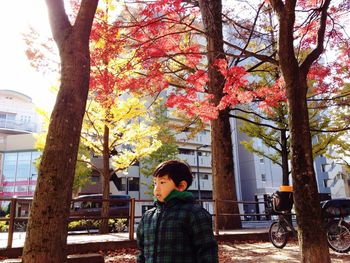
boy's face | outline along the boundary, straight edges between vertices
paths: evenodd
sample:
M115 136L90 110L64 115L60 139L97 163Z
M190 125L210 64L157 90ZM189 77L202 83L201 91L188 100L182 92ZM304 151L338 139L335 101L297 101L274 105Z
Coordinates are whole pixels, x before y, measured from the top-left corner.
M165 175L161 177L155 177L153 178L154 186L154 195L157 199L158 201L163 202L164 202L165 198L170 194L170 192L174 190L174 189L179 190L178 187L176 187L175 183L167 176L169 175Z

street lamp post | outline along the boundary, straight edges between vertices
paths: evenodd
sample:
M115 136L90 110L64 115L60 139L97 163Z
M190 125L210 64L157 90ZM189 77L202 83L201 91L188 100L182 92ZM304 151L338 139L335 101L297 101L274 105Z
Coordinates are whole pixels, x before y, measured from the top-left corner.
M196 162L197 166L197 175L198 191L198 199L201 200L201 196L200 181L199 164L199 149L204 148L210 146L205 144L204 145L200 145L196 147L196 158L197 164Z

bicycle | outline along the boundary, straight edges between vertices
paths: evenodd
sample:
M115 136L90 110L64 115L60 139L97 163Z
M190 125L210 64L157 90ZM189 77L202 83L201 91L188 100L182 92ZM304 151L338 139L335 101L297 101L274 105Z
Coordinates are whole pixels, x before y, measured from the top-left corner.
M350 215L350 199L334 199L321 202L321 206L322 212L326 225L327 241L330 248L337 252L342 253L346 253L350 251L350 224L345 221L345 217Z
M350 225L343 219L350 214L350 199L333 199L321 203L321 207L325 222L325 226L327 237L328 246L333 250L340 253L346 253L350 251ZM297 232L292 223L287 220L286 216L291 215L290 210L285 210L279 211L276 207L275 203L273 200L274 196L270 196L267 201L268 201L267 210L273 215L278 215L278 220L271 224L269 230L269 238L274 247L282 249L286 245L289 237L292 236L297 236Z
M270 226L269 231L269 238L271 242L276 248L280 248L281 249L286 246L289 237L296 237L297 235L297 231L294 227L292 223L287 220L286 216L292 214L288 211L282 211L280 212L275 212L278 216L278 221L273 222Z

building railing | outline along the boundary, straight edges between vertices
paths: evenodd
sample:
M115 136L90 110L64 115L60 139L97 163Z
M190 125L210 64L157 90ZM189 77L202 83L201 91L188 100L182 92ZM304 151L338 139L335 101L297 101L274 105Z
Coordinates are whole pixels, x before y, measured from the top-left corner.
M37 131L37 127L36 123L32 122L24 122L16 120L8 120L0 119L0 129L4 129L20 131L35 132Z
M71 216L67 219L68 222L80 220L100 220L105 219L126 218L128 221L128 226L129 240L134 240L135 226L136 220L141 218L142 216L136 215L136 203L149 203L152 207L154 201L148 199L142 200L135 200L135 198L129 199L121 199L113 200L111 199L101 200L101 202L106 202L110 203L117 202L129 202L129 215L115 216L101 217L101 215L97 216ZM214 211L211 215L213 216L214 232L218 236L220 233L218 223L218 217L229 216L239 216L243 222L247 216L254 217L259 221L263 215L267 221L271 219L269 215L265 211L261 213L257 210L253 213L239 213L229 214L225 213L219 214L219 207L220 203L245 204L254 204L259 210L259 204L264 204L267 208L267 201L243 201L221 200L204 199L202 200L197 200L197 202L203 205L203 203L213 203ZM16 222L27 222L29 217L27 216L21 216L21 208L17 205L25 203L30 204L32 200L31 198L0 198L0 202L9 202L10 206L9 215L0 217L0 224L5 221L8 228L7 233L8 231L7 248L12 248L13 239L13 235L15 231Z

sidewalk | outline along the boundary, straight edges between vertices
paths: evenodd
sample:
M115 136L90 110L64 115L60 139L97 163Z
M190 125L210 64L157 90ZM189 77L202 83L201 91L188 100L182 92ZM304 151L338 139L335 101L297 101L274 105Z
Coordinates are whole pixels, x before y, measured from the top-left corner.
M67 245L68 244L82 244L100 242L107 242L124 241L128 241L129 239L129 234L127 233L112 233L110 234L101 235L97 234L72 234L68 235ZM14 232L13 239L12 247L15 248L20 248L24 246L24 244L26 233L24 232ZM0 249L3 249L7 247L7 242L8 234L6 233L0 233Z
M96 234L90 233L92 234L69 234L68 237L67 244L81 244L107 242L116 242L129 241L129 233L113 233L101 235L96 233ZM236 236L237 240L241 240L246 237L251 236L255 236L264 235L268 233L268 228L242 228L244 229L225 231L220 231L218 238L220 239L225 236ZM13 239L12 248L20 248L24 246L24 244L26 233L24 232L14 232ZM8 233L0 233L0 249L3 249L7 247L7 243ZM136 235L134 237L136 240Z
M69 254L96 252L103 250L112 250L118 248L136 248L136 236L134 236L135 240L129 240L129 233L112 233L103 235L97 234L69 234L67 241ZM267 241L268 237L268 228L242 228L244 229L225 231L220 231L219 235L216 235L217 240L222 241ZM13 237L12 248L7 248L7 233L0 233L0 256L16 257L21 255L25 239L25 232L15 232Z

